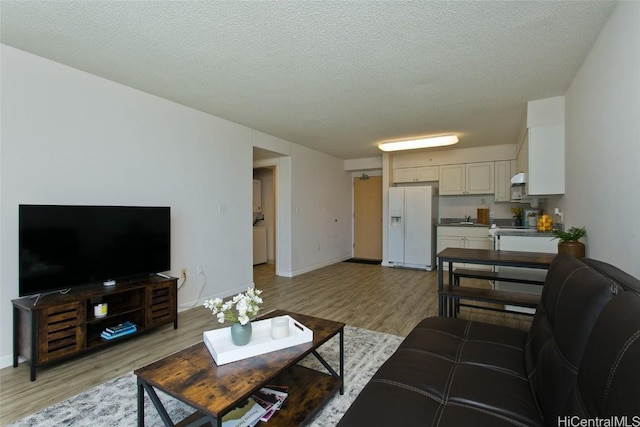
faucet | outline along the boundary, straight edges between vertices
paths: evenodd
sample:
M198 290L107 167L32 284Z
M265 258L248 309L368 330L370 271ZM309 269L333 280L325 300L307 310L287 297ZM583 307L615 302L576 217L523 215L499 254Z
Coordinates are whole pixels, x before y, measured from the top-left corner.
M471 222L471 217L469 216L465 216L465 222Z

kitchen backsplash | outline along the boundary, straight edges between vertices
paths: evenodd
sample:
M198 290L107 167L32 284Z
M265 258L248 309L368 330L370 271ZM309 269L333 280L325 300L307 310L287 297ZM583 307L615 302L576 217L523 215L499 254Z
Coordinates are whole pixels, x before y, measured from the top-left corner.
M477 196L443 196L439 197L439 216L442 218L464 218L470 215L474 220L477 216L477 209L484 199L485 203L489 205L489 211L494 213L494 218L510 218L514 215L511 214L510 207L518 205L514 203L494 203L494 196L486 195L479 195Z
M515 225L515 220L510 208L515 207L520 207L524 209L531 209L530 205L526 203L504 203L506 202L495 203L493 196L487 195L480 195L476 196L453 196L439 197L439 214L441 223L451 223L464 221L466 217L471 217L472 222L477 222L477 209L484 199L485 203L489 205L489 211L494 213L494 216L489 219L491 223L504 226L511 226ZM549 215L544 199L541 199L538 208ZM552 216L554 222L561 218Z

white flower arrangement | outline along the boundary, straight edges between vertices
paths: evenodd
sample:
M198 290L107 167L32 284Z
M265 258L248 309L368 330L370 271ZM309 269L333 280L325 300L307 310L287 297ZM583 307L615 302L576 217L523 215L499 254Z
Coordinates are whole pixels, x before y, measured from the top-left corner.
M263 291L251 288L248 288L247 292L238 294L226 302L219 298L209 299L204 302L204 307L210 309L217 318L218 322L222 323L229 321L243 325L247 324L253 316L257 315L259 310L259 306L263 301L260 295ZM237 312L234 312L234 306Z

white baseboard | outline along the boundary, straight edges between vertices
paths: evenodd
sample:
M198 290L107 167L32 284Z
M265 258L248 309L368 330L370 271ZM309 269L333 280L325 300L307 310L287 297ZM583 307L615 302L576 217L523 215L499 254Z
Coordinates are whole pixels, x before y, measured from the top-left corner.
M294 277L298 275L302 274L321 268L341 262L342 262L351 258L352 256L348 255L334 259L328 261L306 267L302 269L292 271L290 274L284 277Z
M13 366L13 356L14 355L10 354L8 355L0 356L0 369L9 367ZM26 361L26 359L22 357L19 357L19 363Z
M212 295L206 296L201 297L198 301L192 301L183 303L178 305L178 312L180 312L203 305L205 300L218 297L222 299L226 299L235 295L242 292L246 292L249 287L255 288L255 284L256 283L252 282L247 285Z

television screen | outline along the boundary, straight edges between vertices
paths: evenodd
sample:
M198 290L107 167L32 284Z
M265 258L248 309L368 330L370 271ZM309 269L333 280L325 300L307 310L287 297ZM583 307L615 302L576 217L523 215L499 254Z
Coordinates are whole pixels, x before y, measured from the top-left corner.
M99 283L109 280L128 278L164 272L170 269L170 207L83 206L38 205L19 205L19 294L22 296Z

